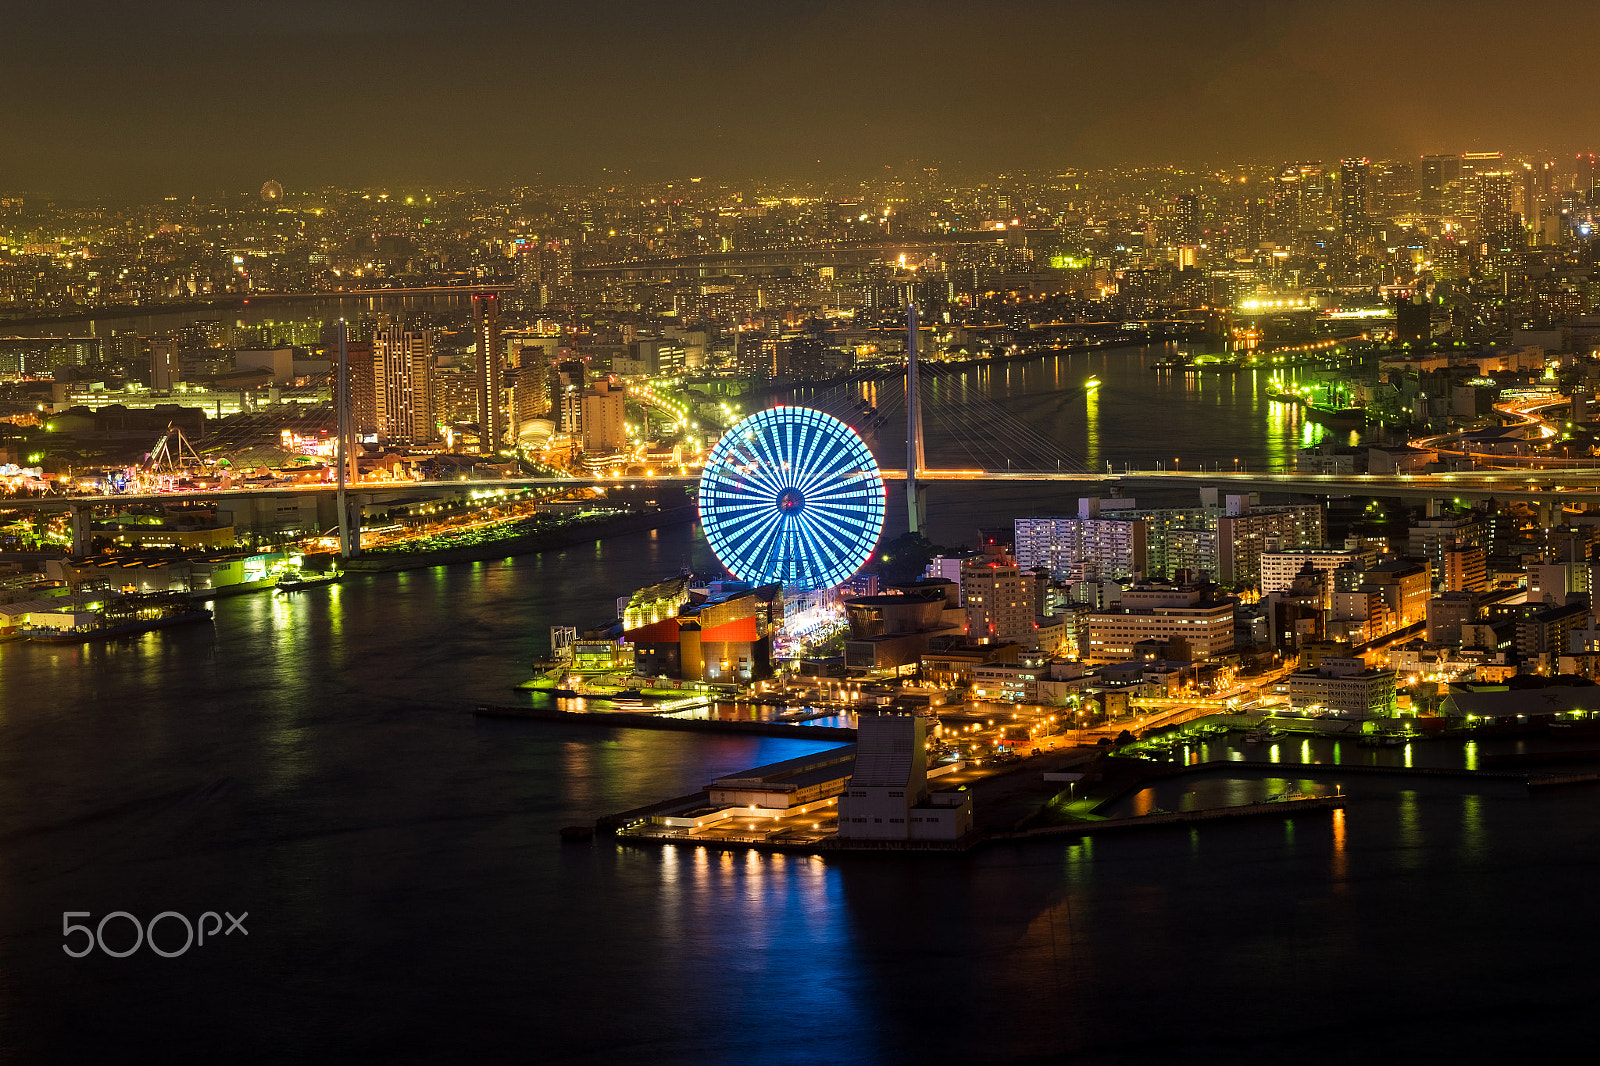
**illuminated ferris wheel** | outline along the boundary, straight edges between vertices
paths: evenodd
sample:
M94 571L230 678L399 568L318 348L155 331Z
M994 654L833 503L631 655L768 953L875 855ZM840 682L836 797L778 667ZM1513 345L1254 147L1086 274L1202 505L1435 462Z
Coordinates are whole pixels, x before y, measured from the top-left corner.
M882 475L866 444L848 425L824 413L806 408L782 406L759 411L736 424L718 441L707 460L699 484L699 513L709 544L726 569L737 579L757 584L772 583L809 590L834 587L854 574L875 549L885 518L885 491Z

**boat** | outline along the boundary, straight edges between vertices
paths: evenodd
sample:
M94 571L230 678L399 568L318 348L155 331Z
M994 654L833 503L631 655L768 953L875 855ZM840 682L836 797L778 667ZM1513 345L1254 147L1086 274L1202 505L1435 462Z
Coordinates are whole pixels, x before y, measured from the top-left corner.
M1363 429L1367 424L1366 412L1364 408L1336 408L1304 400L1302 406L1307 418L1314 423L1337 429Z
M287 570L279 579L276 585L277 591L287 593L337 583L342 580L342 572L338 571L313 572L309 573L298 570Z
M1091 376L1086 382L1084 387L1086 391L1092 391L1100 387L1101 383L1097 376Z

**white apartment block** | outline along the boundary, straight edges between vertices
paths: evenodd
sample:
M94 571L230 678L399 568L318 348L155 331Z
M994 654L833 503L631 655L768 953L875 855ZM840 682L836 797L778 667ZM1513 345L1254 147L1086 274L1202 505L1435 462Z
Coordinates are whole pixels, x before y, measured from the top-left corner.
M1262 552L1260 556L1260 593L1265 594L1288 591L1298 575L1308 563L1318 572L1332 571L1348 565L1364 570L1375 564L1377 552L1371 550L1341 549L1302 549L1284 551Z

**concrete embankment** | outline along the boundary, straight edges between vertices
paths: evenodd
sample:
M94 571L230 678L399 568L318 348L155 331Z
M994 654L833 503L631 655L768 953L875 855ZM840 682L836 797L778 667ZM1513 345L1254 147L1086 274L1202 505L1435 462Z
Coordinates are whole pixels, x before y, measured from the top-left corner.
M545 708L478 705L473 712L477 717L548 721L602 728L630 728L791 738L844 743L856 740L856 731L849 728L748 720L690 719L629 712L571 712Z
M349 572L390 572L469 562L479 562L569 548L607 538L685 523L694 520L696 509L692 504L547 530L522 536L493 540L460 548L420 551L376 551L344 561L342 567Z

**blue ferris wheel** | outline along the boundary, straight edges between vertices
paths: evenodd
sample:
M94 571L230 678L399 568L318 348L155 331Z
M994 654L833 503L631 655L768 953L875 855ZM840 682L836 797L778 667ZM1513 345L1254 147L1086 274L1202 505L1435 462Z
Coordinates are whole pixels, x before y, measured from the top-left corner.
M881 472L865 442L851 427L830 415L808 408L781 406L759 411L730 428L711 450L699 483L699 515L710 546L726 569L737 579L757 584L774 583L807 590L832 588L853 575L871 556L882 530L885 512L885 490Z

